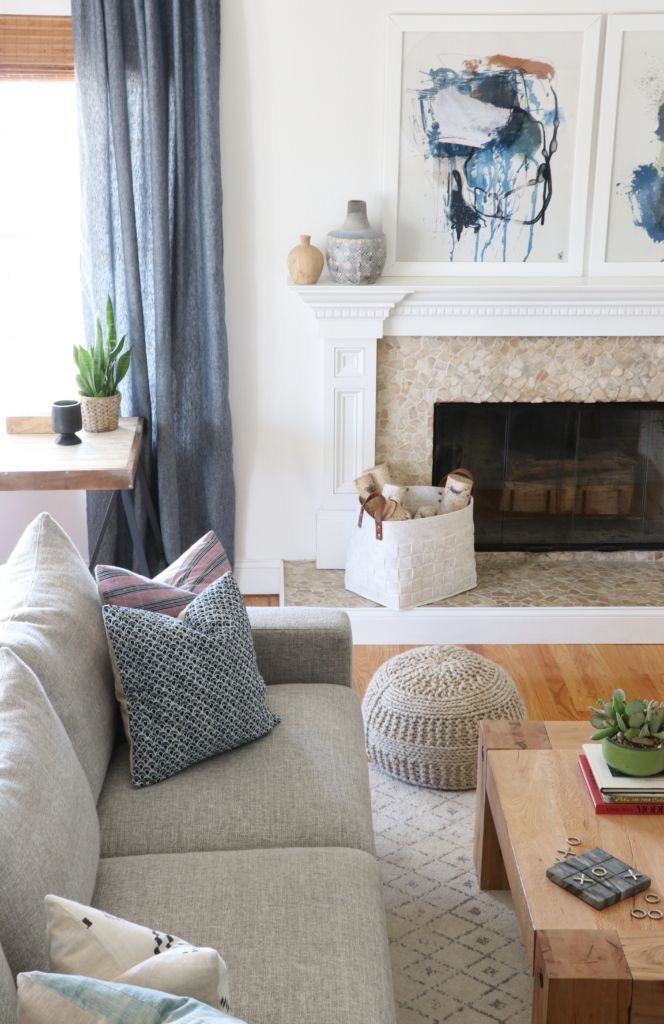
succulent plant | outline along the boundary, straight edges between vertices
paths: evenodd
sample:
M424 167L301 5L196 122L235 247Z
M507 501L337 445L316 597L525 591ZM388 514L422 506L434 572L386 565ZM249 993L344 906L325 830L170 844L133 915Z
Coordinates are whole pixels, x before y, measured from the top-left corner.
M96 322L96 341L90 348L74 345L74 359L79 370L77 378L80 394L87 397L109 397L115 395L119 384L128 371L131 354L131 350L122 351L125 343L125 336L117 340L113 305L110 295L107 299L106 313L107 336L104 340L100 317Z
M598 701L598 707L590 707L591 723L598 730L592 737L593 741L616 737L629 744L643 748L664 746L664 703L653 700L646 701L640 699L628 700L623 689L615 689L609 702Z

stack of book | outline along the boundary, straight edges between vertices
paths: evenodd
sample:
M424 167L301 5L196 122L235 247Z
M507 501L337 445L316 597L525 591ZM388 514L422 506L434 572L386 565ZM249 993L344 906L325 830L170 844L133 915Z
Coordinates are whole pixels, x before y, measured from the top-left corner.
M583 744L583 752L579 757L579 765L597 814L664 814L664 773L648 777L630 777L617 772L606 763L599 743Z

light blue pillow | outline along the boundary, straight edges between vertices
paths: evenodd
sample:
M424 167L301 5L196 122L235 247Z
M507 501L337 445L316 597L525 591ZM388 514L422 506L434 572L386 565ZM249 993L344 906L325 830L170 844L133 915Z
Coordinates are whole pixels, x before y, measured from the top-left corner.
M243 1024L238 1019L191 998L171 995L155 990L79 976L40 972L20 973L17 980L19 1016L27 1024L69 1024L73 1019L78 1024L166 1024L173 1022L183 1024Z
M136 608L107 605L103 607L104 621L128 707L132 784L138 787L154 784L202 760L260 738L270 731L280 720L268 708L265 683L258 669L251 628L242 596L231 573L225 573L192 601L183 620Z

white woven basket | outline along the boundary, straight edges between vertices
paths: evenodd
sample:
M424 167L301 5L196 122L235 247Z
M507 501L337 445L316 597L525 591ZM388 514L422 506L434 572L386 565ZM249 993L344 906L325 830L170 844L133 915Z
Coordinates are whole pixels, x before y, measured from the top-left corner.
M375 521L365 512L361 525L353 529L346 562L345 588L363 597L390 608L413 607L444 599L477 586L474 545L473 500L462 510L427 518L383 523L383 540L376 540ZM404 503L410 512L415 512L421 505L441 503L442 492L438 487L408 487Z

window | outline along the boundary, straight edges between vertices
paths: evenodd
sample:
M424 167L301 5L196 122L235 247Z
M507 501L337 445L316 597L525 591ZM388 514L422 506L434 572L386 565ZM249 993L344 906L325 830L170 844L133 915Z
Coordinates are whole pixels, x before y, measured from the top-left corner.
M0 254L0 424L7 414L48 414L52 400L76 396L75 371L71 348L83 336L79 270L79 187L76 108L70 19L51 17L0 17Z

